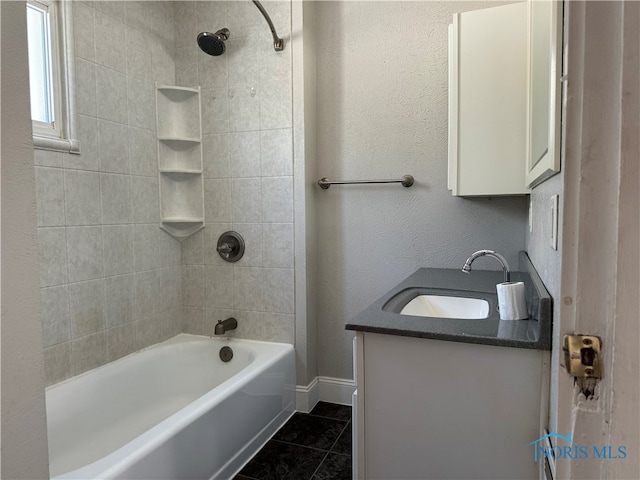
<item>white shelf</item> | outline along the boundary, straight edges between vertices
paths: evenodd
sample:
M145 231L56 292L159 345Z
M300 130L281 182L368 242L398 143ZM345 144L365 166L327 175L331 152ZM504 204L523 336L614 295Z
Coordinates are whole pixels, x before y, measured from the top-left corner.
M158 87L156 92L157 108L157 134L159 139L174 139L178 140L185 139L188 141L200 141L201 137L201 121L200 88L196 89L179 87Z
M178 240L181 241L193 234L204 228L204 221L187 221L185 222L163 222L160 226L160 228Z
M161 195L160 202L161 214L161 218L200 218L204 217L203 187L202 174L198 174L181 172L170 174L160 174L159 183Z
M167 217L162 219L163 224L164 223L202 223L204 222L204 218L200 217Z
M160 171L175 171L179 170L196 171L202 171L202 146L199 141L197 142L181 140L173 140L159 139L158 146L159 167Z
M190 92L195 94L200 92L200 88L198 87L188 87L168 85L157 85L158 90L169 91L174 91L183 92L183 94L187 94Z
M160 173L169 174L180 174L189 175L202 174L202 170L200 169L196 170L182 169L159 169Z
M204 228L204 199L201 133L201 118L200 89L158 85L156 90L159 186L159 197L161 228L180 241Z
M159 140L163 142L175 142L194 143L201 143L201 139L199 138L175 137L158 137L158 141Z

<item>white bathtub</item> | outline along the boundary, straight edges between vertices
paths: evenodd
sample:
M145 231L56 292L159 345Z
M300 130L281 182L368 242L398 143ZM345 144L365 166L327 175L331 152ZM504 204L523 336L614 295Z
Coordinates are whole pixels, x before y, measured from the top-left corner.
M220 479L232 477L286 421L293 414L295 379L294 351L291 345L251 341L220 339L182 334L167 341L48 388L46 393L50 462L50 473L53 478L78 479ZM219 349L226 344L233 349L234 358L226 364L219 359Z

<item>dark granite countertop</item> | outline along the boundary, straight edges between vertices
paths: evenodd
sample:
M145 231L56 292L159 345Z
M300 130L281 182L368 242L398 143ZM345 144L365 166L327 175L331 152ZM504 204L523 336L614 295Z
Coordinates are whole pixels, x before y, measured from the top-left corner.
M366 332L435 339L440 340L542 350L551 350L551 330L552 300L525 252L520 252L519 272L511 272L511 281L521 281L525 283L529 320L501 321L496 308L497 304L496 284L503 282L503 272L474 270L469 274L465 274L461 270L421 268L380 298L366 308L346 325L346 329ZM427 293L458 296L463 292L465 296L486 299L490 305L489 317L482 319L461 319L422 317L393 313L394 305L390 301L395 295L409 289L418 289L419 293Z

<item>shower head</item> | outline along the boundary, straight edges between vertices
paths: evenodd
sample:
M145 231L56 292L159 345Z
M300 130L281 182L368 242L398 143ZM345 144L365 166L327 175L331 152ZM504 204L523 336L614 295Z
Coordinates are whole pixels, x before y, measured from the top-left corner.
M225 42L229 37L230 33L227 28L223 28L214 33L204 32L199 33L197 37L197 42L202 51L210 55L215 56L222 55L225 51Z
M227 28L223 28L214 33L206 32L199 33L197 37L197 42L202 51L210 55L215 56L222 55L225 51L225 42L229 37L230 32ZM259 1L255 0L252 0L254 4L262 14L266 21L272 34L273 40L273 46L276 52L284 50L285 44L284 39L279 37L268 13Z

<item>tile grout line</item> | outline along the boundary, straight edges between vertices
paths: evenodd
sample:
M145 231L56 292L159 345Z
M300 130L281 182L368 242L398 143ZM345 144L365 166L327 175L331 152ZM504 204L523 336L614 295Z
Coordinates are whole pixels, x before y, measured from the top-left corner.
M352 420L345 420L333 417L309 413L306 415L312 416L317 418L321 418L325 419L338 421L347 423ZM282 269L286 269L286 267L281 267ZM280 268L278 267L273 267L276 268Z
M349 425L349 421L346 421L344 426L329 449L327 450L325 455L312 474L309 478L309 480L312 480L316 474L322 466L330 454L345 455L338 452L334 452L332 449L336 446L340 438L345 431ZM318 415L314 415L308 414L317 418L329 419L337 421L341 421L343 420L333 418L320 416ZM324 451L326 450L319 449L318 450ZM310 446L306 448L311 448Z
M330 453L330 451L328 450L323 449L315 447L312 447L296 443L289 442L281 440L271 439L270 441L281 443L287 445L288 445L305 448L305 449L309 449L315 451L325 452L326 453Z
M346 430L349 426L349 422L348 421L338 436L335 441L330 448L329 452L339 454L339 452L337 452L333 451L333 449L337 444L342 435Z
M302 448L320 452L325 453L322 459L318 465L309 479L310 480L324 461L330 452L330 451L313 447L298 444L284 441L280 440L276 440L272 438L268 443L273 442ZM260 451L253 456L245 466L252 462L255 457L264 449L264 447ZM242 476L253 479L256 477L250 477L252 476L242 474ZM240 471L237 475L241 475Z
M343 433L349 428L350 420L345 421L336 418L324 417L319 415L303 414L306 416L341 422L345 423L334 441L328 449L323 449L280 440L273 438L269 441L277 444L288 445L319 452L325 453L309 478L307 480L312 480L331 453L345 457L351 457L351 455L332 451L332 450L337 444ZM252 478L254 477L245 475L243 477ZM250 462L254 459L252 458L249 462Z
M316 469L311 476L309 480L312 480L320 468L321 468L325 461L331 453L340 455L341 454L332 450L335 447L339 440L342 435L345 431L349 425L349 424L348 420L345 425L336 439L329 449L329 450L324 457ZM327 418L325 417L318 417L321 418Z
M318 471L324 463L328 456L330 452L327 452L323 458L314 471L309 478L309 480L312 480Z

